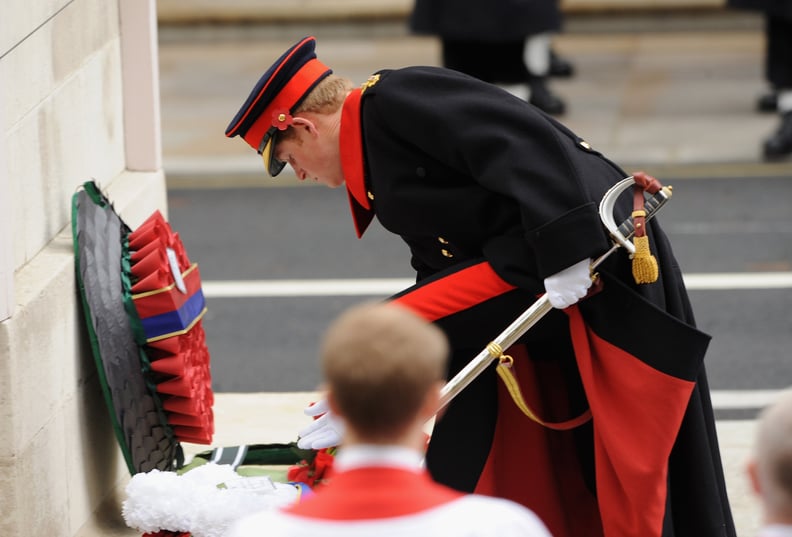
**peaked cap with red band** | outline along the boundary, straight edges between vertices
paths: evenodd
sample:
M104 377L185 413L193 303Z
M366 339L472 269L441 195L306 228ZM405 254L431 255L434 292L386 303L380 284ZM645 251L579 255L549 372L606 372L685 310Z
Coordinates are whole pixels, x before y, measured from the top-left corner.
M239 135L264 158L265 166L270 176L275 177L286 164L275 158L273 152L275 139L278 132L285 130L293 122L292 114L308 93L323 79L333 71L318 60L315 53L315 38L311 36L302 39L283 54L261 77L240 109L225 131L227 138Z

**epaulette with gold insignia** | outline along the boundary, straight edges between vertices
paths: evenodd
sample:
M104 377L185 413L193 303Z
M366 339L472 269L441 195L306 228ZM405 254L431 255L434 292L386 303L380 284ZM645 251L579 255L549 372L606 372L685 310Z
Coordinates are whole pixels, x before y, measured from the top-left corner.
M375 85L380 79L380 74L374 74L369 77L361 86L361 94L365 92L369 88Z

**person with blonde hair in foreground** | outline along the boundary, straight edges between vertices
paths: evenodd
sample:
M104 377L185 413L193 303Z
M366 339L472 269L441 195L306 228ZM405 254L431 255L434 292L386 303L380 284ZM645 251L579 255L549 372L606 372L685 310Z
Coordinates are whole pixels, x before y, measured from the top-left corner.
M321 364L327 387L326 400L335 417L343 423L343 438L329 483L301 502L282 510L264 511L239 520L225 537L281 536L436 536L440 535L550 537L548 530L533 512L518 504L505 499L462 493L432 481L423 465L425 444L424 425L438 409L449 352L446 337L440 329L401 306L390 303L366 304L352 307L331 324L324 337L321 349Z
M762 411L758 425L752 458L748 462L747 472L754 490L761 500L764 526L759 533L759 537L792 537L792 389L786 389L774 403Z

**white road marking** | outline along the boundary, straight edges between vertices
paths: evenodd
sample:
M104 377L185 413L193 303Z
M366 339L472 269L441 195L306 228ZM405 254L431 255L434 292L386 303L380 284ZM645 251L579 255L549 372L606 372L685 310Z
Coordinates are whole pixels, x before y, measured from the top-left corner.
M792 288L792 272L745 272L743 273L700 273L683 275L688 290L715 290L738 289L769 289Z
M760 409L774 402L783 390L763 389L758 390L712 390L711 395L713 407L717 409Z
M229 280L204 281L202 286L205 297L229 298L251 297L296 297L319 296L388 296L405 289L413 284L414 280L407 278L366 278L368 279L256 280L235 281ZM747 272L743 273L698 273L684 275L686 285L689 290L764 289L773 289L792 288L792 272Z
M394 278L390 279L326 279L304 280L259 280L237 281L206 281L201 284L205 297L221 297L226 298L249 297L294 297L317 296L387 296L400 291L414 284L414 280Z

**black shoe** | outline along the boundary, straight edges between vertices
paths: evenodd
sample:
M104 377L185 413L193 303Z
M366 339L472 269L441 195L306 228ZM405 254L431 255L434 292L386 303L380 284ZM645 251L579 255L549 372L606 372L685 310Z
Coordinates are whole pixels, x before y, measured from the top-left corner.
M785 112L782 116L781 124L778 128L768 139L764 141L763 148L763 155L766 160L774 160L782 158L792 154L792 112Z
M561 57L551 48L550 53L550 62L548 75L552 77L563 78L568 78L574 76L574 67L569 61Z
M777 111L777 105L778 97L777 93L773 92L769 92L760 96L757 100L756 106L758 111L768 113Z
M534 77L529 82L529 88L530 94L528 102L548 114L555 115L562 115L565 111L565 105L564 101L550 91L545 82L545 77Z

